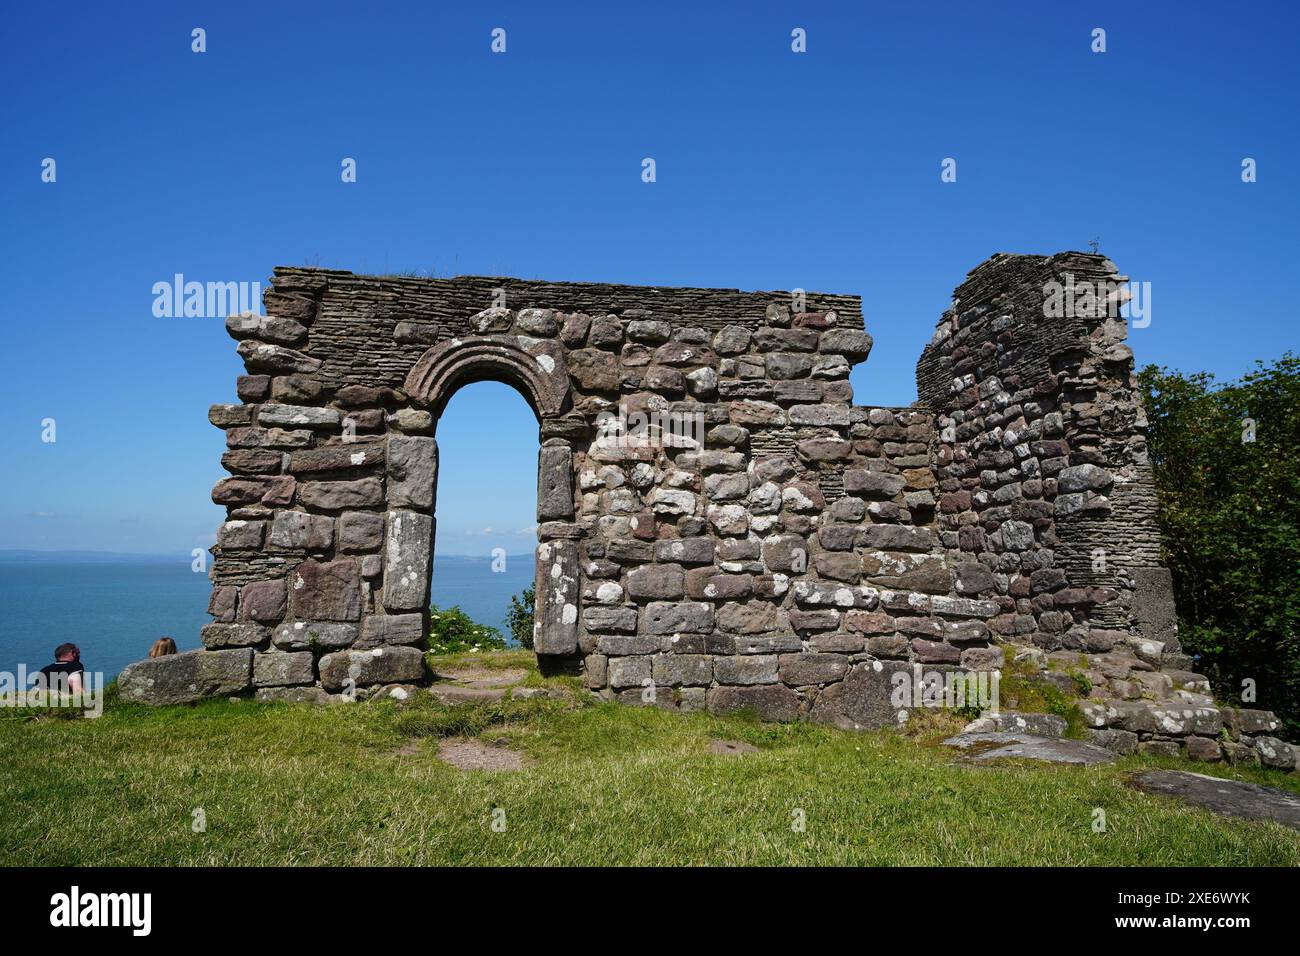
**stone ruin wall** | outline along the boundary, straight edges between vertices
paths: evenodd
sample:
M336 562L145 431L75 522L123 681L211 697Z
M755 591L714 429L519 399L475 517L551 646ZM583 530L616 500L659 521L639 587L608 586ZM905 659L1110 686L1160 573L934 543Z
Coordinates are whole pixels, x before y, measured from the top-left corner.
M954 563L973 557L994 576L1001 612L988 623L1000 640L1032 643L1049 652L1104 653L1130 645L1139 656L1160 656L1167 667L1187 665L1178 643L1169 575L1161 563L1155 494L1145 441L1146 420L1126 339L1126 320L1116 315L1044 317L1044 290L1051 282L1126 283L1105 258L1069 252L1051 257L995 256L977 268L959 288L917 367L919 402L937 412L934 464L940 488L940 536ZM1159 655L1134 638L1159 644Z
M487 377L512 383L539 419L537 650L545 665L576 668L600 697L686 710L753 710L772 720L809 718L852 729L894 724L890 677L918 662L929 672L1001 668L1008 648L1087 665L1096 697L1141 697L1145 673L1186 664L1178 650L1168 573L1160 564L1143 415L1122 319L1044 318L1044 283L1065 277L1119 280L1101 256L1068 253L1051 257L996 255L969 273L917 366L919 401L910 409L854 406L848 372L871 351L857 297L808 293L803 312L790 311L790 294L465 278L370 277L319 269L278 268L264 299L266 316L232 317L226 324L249 371L236 383L241 404L212 406L210 421L226 431L225 477L212 492L229 513L214 548L213 589L203 651L131 666L122 678L124 696L154 703L252 691L261 699L327 699L340 693L406 692L423 681L437 476L436 418L459 385ZM704 447L629 447L600 431L601 417L620 410L701 417ZM1129 715L1103 709L1087 716L1098 732L1128 733Z

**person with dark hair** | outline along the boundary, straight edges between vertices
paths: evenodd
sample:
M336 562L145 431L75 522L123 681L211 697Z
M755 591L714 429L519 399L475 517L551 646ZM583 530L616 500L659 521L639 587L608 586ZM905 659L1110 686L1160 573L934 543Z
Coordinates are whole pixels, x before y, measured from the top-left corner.
M82 688L82 675L84 668L80 661L80 651L76 644L62 643L54 650L55 662L42 668L39 672L42 676L42 685L47 691L65 693L79 693Z

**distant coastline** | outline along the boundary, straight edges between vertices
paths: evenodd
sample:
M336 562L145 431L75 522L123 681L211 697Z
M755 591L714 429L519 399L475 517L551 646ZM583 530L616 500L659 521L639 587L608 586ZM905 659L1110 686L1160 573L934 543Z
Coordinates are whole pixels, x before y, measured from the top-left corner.
M51 550L47 551L30 549L0 549L0 563L161 563L183 560L187 562L193 558L189 553L168 554L146 553L131 553L85 550Z
M207 612L212 585L206 570L195 570L190 554L151 554L77 550L0 549L0 619L7 623L0 640L0 671L15 672L21 663L31 671L52 661L54 648L67 640L79 645L85 666L112 679L127 664L143 658L158 636L172 636L182 651L200 648L202 627L212 620ZM510 633L507 618L511 599L534 582L534 558L530 553L495 564L490 556L437 556L429 590L429 601L442 609L457 605L476 622Z
M177 561L191 562L194 556L188 552L169 554L117 552L86 550L64 550L0 549L0 563L163 563ZM493 558L489 555L472 555L435 553L435 561L491 562ZM534 556L530 553L506 555L507 560L524 560L531 561Z

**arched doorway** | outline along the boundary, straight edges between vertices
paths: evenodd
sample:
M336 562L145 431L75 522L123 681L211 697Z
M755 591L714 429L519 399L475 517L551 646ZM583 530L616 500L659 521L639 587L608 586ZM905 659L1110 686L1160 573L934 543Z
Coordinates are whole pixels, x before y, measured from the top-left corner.
M573 419L566 417L570 405L569 382L562 351L552 342L520 340L507 336L477 336L453 339L428 349L408 374L404 388L410 404L408 411L431 415L433 429L452 396L466 384L487 380L502 381L521 393L539 422L537 503L538 543L536 558L534 647L539 656L561 657L576 654L578 646L579 572L573 474ZM438 450L435 435L392 435L388 441L387 527L382 604L388 613L427 613L434 549Z
M507 638L511 634L506 619L511 597L533 588L537 537L535 481L537 420L516 388L492 379L463 384L448 401L434 425L439 460L430 597L432 614L456 606L475 623L500 630ZM524 640L531 647L531 630Z

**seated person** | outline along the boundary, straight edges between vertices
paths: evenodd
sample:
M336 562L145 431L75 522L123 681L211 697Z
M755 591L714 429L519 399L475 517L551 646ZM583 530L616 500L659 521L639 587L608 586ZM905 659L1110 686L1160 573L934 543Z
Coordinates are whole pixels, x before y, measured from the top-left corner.
M84 668L80 661L80 652L78 647L71 643L63 643L54 650L55 663L43 667L39 672L42 676L41 687L52 692L65 693L79 693L82 688L82 675Z
M148 656L151 658L177 654L177 648L174 639L168 636L163 636L154 643L151 648Z

